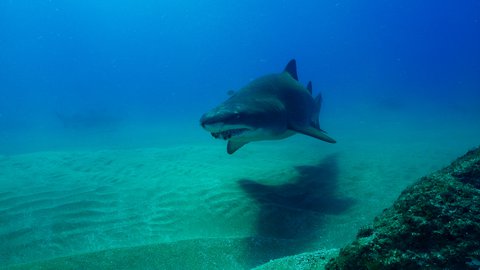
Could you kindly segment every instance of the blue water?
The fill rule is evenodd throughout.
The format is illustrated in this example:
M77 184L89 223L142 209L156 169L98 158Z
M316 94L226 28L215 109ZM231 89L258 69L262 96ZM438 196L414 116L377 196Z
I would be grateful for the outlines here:
M480 2L471 0L460 3L431 1L329 1L325 2L311 1L223 1L100 1L21 1L0 2L0 152L11 153L63 148L81 143L79 138L68 137L68 127L109 127L127 123L138 126L163 128L162 123L176 119L197 125L199 116L224 98L228 90L237 89L259 75L280 71L290 58L297 58L300 81L314 80L314 91L322 90L325 97L325 108L341 108L345 110L332 116L340 120L348 107L370 102L385 102L385 106L401 107L405 104L451 108L479 116L480 97ZM63 123L58 114L68 117L83 115L85 120L76 123ZM85 146L99 144L109 145L109 140L82 139ZM134 133L120 138L116 145L122 147L122 139L141 136ZM138 139L154 146L156 141Z
M480 144L480 1L352 1L211 1L110 1L2 0L0 4L0 238L0 266L131 245L193 241L205 237L219 242L218 250L223 251L226 240L241 265L251 267L278 257L323 248L339 248L355 236L354 232L391 204L401 191L418 177L442 167L465 151ZM291 58L297 59L299 80L304 84L313 80L313 92L323 94L321 125L339 143L331 145L298 135L285 141L248 144L232 157L226 154L224 143L213 138L198 125L201 115L228 97L227 92L238 89L259 76L282 71ZM248 237L256 247L258 235L271 237L278 247L248 262L241 246ZM326 211L323 207L342 200L353 202L339 211ZM311 195L312 202L288 205L305 194ZM267 187L268 192L244 192L259 187ZM297 247L284 239L310 243ZM299 239L288 229L301 227Z

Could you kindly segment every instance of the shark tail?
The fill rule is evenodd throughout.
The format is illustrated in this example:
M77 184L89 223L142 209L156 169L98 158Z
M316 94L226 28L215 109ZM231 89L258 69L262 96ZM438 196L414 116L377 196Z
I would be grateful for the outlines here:
M325 134L327 133L327 132L321 129L319 123L319 116L321 108L322 100L322 95L318 94L316 98L314 99L315 103L315 110L312 117L311 122L311 126L305 129L300 130L296 130L296 131L315 138L331 143L336 143L336 141L332 138Z
M325 131L320 128L319 121L319 116L321 108L322 98L321 94L320 94L314 99L315 105L315 109L311 119L310 126L306 127L290 127L290 129L299 133L319 139L326 142L332 143L336 143L336 141L332 138L327 135Z
M325 131L320 128L319 120L320 110L321 112L322 101L323 101L321 93L320 93L315 97L314 101L315 105L315 109L311 120L311 125L315 128L321 131L326 133ZM312 86L311 82L309 82L308 86L309 91L312 91Z

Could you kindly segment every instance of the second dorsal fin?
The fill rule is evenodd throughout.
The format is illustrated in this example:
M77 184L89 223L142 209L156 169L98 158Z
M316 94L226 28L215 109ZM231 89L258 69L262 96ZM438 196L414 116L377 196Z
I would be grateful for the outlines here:
M298 81L297 70L296 65L296 61L297 60L293 59L289 61L284 70L284 72L286 72L293 78Z
M312 93L312 83L313 82L309 81L306 88L309 92L311 95Z

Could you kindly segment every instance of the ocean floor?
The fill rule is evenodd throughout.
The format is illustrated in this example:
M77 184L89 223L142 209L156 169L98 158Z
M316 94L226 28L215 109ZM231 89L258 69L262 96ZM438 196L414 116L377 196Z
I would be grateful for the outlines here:
M353 240L358 229L368 223L395 200L403 189L420 177L447 165L458 156L479 144L480 132L468 126L468 120L446 131L441 125L419 123L406 125L407 119L398 119L385 125L360 120L347 126L329 124L329 130L339 143L332 145L299 135L279 142L260 142L247 145L232 156L227 154L225 143L213 140L195 125L188 136L203 138L198 140L147 148L88 150L41 152L0 156L0 267L18 264L14 269L74 269L80 267L102 269L176 269L247 269L281 257L318 250L338 249Z

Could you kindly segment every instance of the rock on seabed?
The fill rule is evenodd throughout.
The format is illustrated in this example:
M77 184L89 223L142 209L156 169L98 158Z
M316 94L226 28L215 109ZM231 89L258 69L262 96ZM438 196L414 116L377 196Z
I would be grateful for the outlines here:
M355 241L341 249L339 256L330 260L325 269L476 269L480 269L480 147L470 151L447 167L428 176L422 178L416 183L404 190L392 206L384 210L382 214L376 217L372 225L361 229L358 233Z

